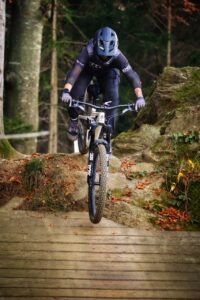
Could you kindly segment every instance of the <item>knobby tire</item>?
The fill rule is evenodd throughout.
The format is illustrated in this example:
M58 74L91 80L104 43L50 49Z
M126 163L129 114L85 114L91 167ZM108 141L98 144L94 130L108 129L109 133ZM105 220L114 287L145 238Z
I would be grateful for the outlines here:
M103 215L103 211L105 204L107 196L107 174L108 170L107 165L107 158L105 145L101 144L100 144L95 147L94 156L94 158L92 170L92 175L91 184L89 184L88 191L88 200L89 216L92 223L96 224L100 222ZM99 183L99 185L95 185L95 183Z

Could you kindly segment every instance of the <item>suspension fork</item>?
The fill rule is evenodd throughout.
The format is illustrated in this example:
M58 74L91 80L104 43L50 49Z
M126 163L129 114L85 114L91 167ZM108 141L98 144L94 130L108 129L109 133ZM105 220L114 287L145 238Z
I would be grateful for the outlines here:
M108 144L106 140L102 139L95 140L94 137L94 135L92 135L89 150L88 163L88 167L87 182L90 187L93 183L94 175L94 165L95 153L95 149L98 145L103 144L105 146L107 154L107 169L109 166L109 159L110 153L109 155L107 151L108 145Z
M94 154L95 156L94 150L95 152L94 143L94 130L91 129L89 135L90 133L90 142L89 146L88 161L87 179L87 182L90 187L92 185L92 181L94 176L93 173L94 175Z

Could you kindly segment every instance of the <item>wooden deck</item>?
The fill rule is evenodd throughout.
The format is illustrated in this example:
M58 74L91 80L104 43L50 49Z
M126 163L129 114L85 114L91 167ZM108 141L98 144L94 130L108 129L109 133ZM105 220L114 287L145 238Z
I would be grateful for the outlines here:
M12 204L0 208L0 299L18 299L22 300L29 299L80 299L92 299L96 300L107 299L200 299L200 232L163 232L141 231L125 227L105 219L98 225L94 225L89 222L87 213L58 213L54 214L33 212L28 212L12 210Z

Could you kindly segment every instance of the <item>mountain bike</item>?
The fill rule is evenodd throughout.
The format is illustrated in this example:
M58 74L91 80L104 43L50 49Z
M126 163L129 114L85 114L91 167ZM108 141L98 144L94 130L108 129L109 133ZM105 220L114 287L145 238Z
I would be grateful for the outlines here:
M119 109L123 110L120 115L124 114L129 111L134 111L134 104L129 104L113 106L103 105L100 106L77 100L72 100L71 105L82 112L78 117L78 140L79 150L81 154L86 154L88 151L88 170L87 174L88 194L88 204L89 216L92 223L96 224L100 222L102 217L107 195L107 183L109 160L112 152L111 145L111 141L112 127L109 123L114 116L106 117L106 111ZM84 114L86 108L91 108L91 115Z

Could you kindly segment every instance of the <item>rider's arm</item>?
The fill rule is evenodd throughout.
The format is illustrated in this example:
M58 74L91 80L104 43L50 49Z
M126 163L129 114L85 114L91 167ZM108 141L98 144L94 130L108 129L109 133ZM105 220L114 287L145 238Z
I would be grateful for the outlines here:
M139 77L139 76L136 71L132 68L127 59L122 53L123 52L119 51L119 54L116 59L116 64L117 62L118 67L121 71L127 78L130 82L133 88L137 98L139 97L143 97L141 86L141 81Z
M135 88L134 90L137 98L142 97L143 97L142 89L138 87L139 88Z
M87 47L84 47L78 56L71 70L70 71L66 76L66 78L64 88L69 90L69 92L70 92L75 82L79 76L81 72L87 63L89 59L89 55L88 52Z

